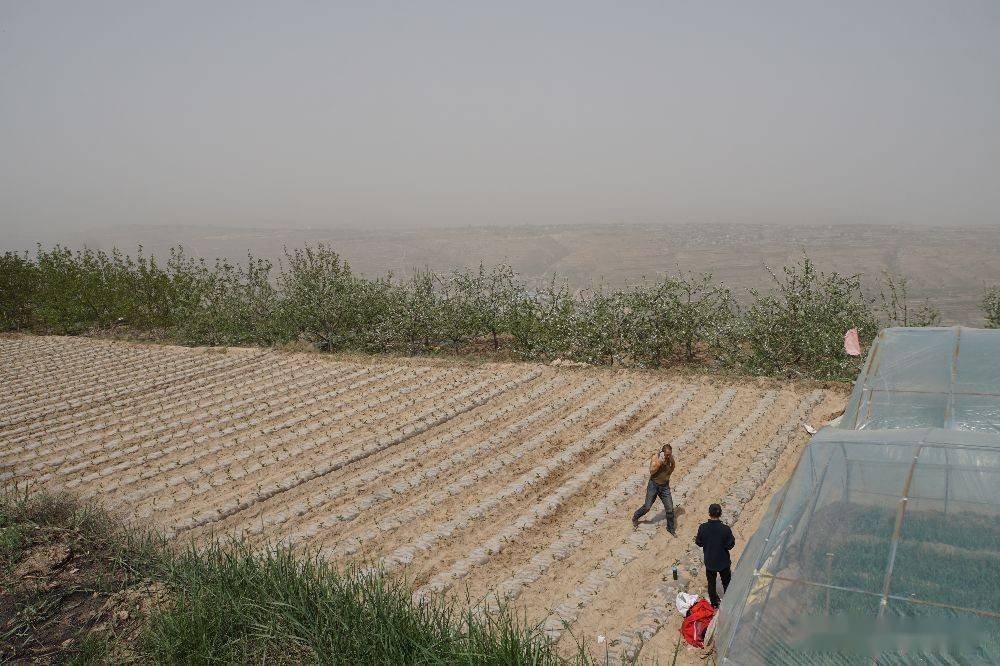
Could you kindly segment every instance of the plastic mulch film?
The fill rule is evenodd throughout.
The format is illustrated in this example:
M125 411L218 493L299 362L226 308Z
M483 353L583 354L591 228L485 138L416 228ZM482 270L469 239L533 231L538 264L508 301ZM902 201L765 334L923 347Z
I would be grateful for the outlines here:
M1000 433L1000 331L957 327L953 328L892 328L881 331L869 353L839 427L849 429L886 429L934 427Z
M1000 664L1000 438L989 434L938 429L849 431L829 428L819 433L805 450L787 487L776 496L764 521L745 550L723 602L715 639L720 664L887 664L931 663Z

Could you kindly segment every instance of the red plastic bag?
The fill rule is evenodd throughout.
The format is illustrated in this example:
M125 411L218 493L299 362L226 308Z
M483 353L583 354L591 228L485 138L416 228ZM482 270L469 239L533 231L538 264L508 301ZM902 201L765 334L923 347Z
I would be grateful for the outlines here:
M702 599L693 605L684 620L680 631L685 641L695 647L704 648L704 640L707 629L715 614L715 610L707 600Z

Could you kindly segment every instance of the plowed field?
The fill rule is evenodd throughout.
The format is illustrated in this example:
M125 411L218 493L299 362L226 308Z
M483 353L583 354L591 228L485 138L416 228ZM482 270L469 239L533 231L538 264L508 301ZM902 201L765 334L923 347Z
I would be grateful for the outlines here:
M157 525L174 539L201 541L235 533L263 546L277 542L315 551L336 561L367 557L411 577L419 595L451 594L488 613L502 600L520 607L569 653L581 639L597 654L615 656L640 650L642 659L671 659L679 625L672 597L689 576L691 591L704 592L693 535L710 502L720 501L741 547L808 437L800 425L820 424L843 408L844 392L764 382L729 383L710 377L510 364L471 365L429 361L356 360L264 350L206 350L71 338L24 337L0 339L0 475L7 484L67 489ZM635 531L628 518L643 500L648 457L665 442L672 442L678 463L670 485L679 511L677 538L667 535L659 502ZM681 581L673 581L669 570L680 562Z

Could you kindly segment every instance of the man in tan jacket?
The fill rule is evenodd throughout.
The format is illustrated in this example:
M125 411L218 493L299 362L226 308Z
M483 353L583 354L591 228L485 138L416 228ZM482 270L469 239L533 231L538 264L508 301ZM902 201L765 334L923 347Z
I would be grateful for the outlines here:
M647 485L645 503L633 514L632 523L634 528L638 527L639 519L650 510L657 497L659 497L664 506L667 524L667 530L672 536L676 536L675 525L675 514L669 486L669 479L676 465L671 446L666 443L650 460L650 477Z

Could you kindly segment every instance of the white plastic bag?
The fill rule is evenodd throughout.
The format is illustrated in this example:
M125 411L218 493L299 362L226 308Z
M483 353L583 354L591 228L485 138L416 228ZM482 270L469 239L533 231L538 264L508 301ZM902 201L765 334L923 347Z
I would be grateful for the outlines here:
M678 612L683 616L685 616L689 610L699 599L698 595L682 592L678 592L675 602Z

